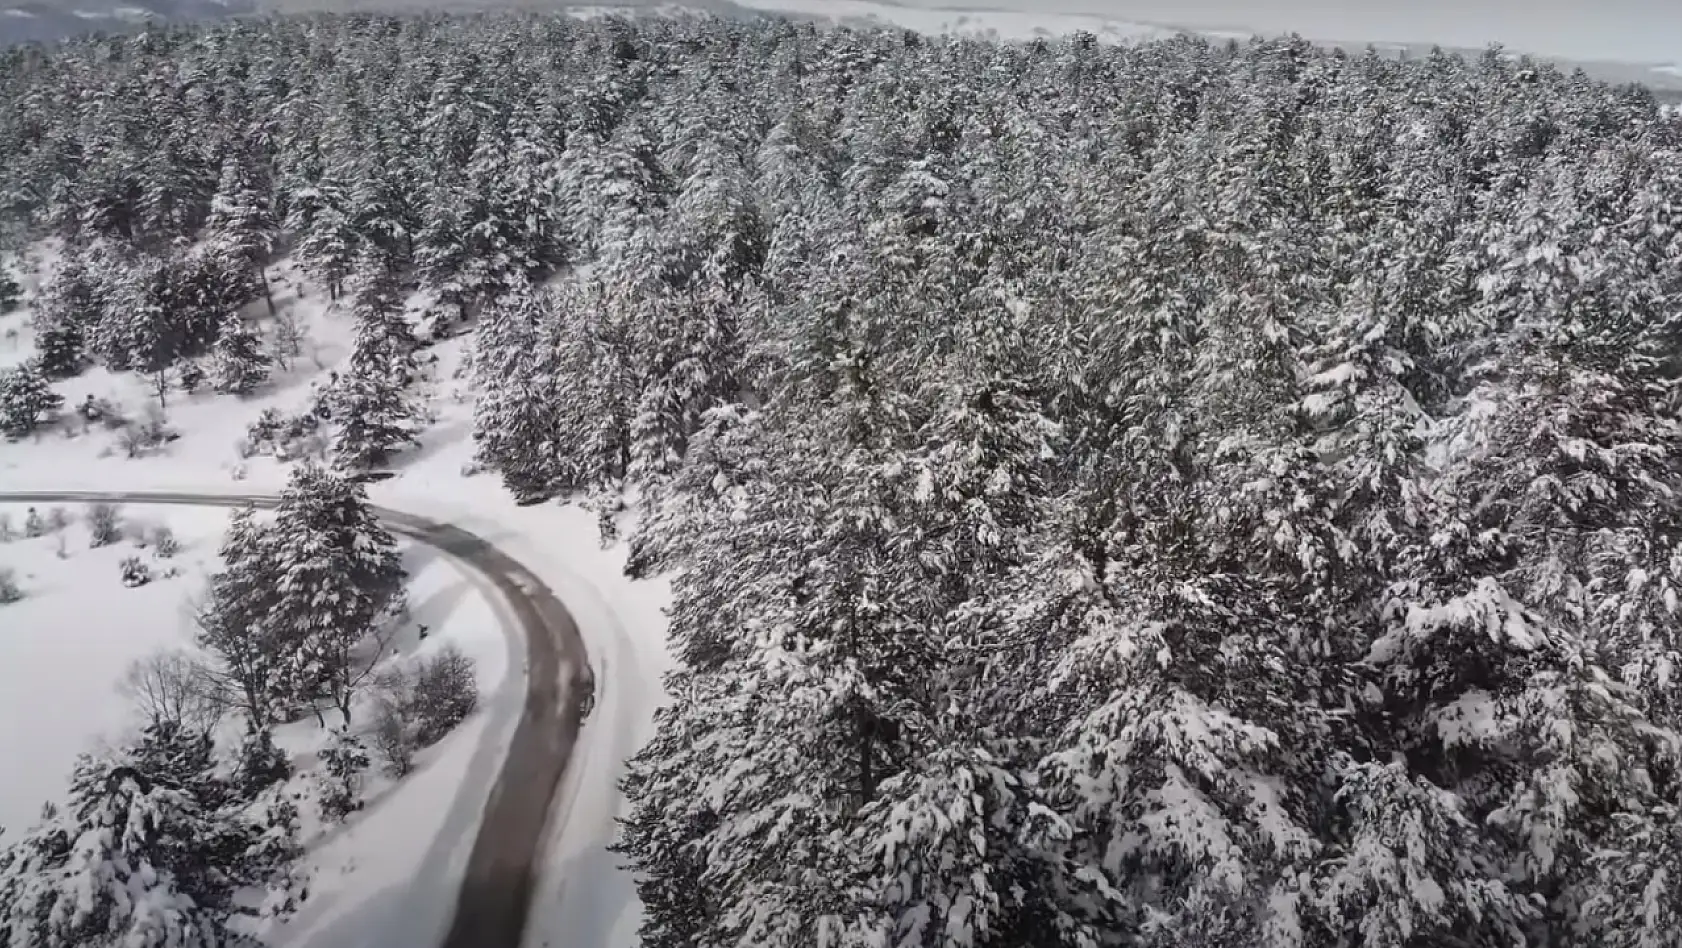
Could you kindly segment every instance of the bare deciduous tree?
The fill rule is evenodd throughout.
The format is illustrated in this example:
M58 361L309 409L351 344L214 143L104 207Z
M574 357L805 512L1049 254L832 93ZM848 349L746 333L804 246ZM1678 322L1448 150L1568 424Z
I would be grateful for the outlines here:
M121 538L122 530L121 511L117 505L106 502L99 502L89 505L86 521L89 533L90 546L97 548L111 545Z
M132 702L149 724L172 722L194 731L210 731L231 707L226 690L209 664L182 649L156 652L132 663L119 686L119 691Z

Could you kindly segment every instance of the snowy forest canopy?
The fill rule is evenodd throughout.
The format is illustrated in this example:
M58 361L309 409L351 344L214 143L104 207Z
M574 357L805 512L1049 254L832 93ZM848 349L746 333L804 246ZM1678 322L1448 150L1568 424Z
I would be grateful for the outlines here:
M619 846L639 874L647 945L777 948L1639 946L1682 946L1682 705L1674 696L1682 613L1682 125L1641 88L1614 88L1494 52L1480 59L1351 57L1292 40L1221 46L1190 38L1124 49L1081 38L1018 46L717 19L344 18L236 22L0 55L0 183L13 236L61 236L68 260L35 316L59 377L93 360L142 372L239 331L221 312L273 255L290 254L327 288L416 285L475 323L478 457L520 495L612 505L627 487L643 508L631 568L674 575L672 703L625 782L634 807ZM135 328L136 303L192 316L164 350ZM170 304L168 266L210 288Z

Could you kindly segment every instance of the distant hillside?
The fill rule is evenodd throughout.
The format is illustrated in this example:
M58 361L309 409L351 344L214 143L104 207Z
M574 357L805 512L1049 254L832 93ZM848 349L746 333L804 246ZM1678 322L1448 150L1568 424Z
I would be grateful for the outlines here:
M22 2L0 2L0 45L41 41L53 41L89 32L131 29L150 20L182 21L220 17L255 11L257 5L251 0L131 0L60 0L56 2L26 0Z
M581 13L695 10L727 16L782 15L856 25L896 26L932 34L947 32L1014 40L1087 31L1108 41L1139 41L1183 31L1172 24L1145 23L1093 16L993 10L937 9L904 6L877 0L691 0L678 4L654 0L616 0L586 5L560 0L255 0L69 0L71 7L37 0L0 0L0 45L38 41L52 41L89 32L134 29L151 20L178 21L218 18L261 11L290 13L324 10L347 12L450 10L466 12L500 9L571 10ZM1640 82L1651 87L1662 101L1682 104L1682 68L1671 64L1552 61L1564 68L1580 67L1598 79L1614 82ZM1431 50L1428 44L1379 44L1378 49L1395 54L1424 55ZM1323 45L1359 51L1371 45L1364 40L1315 40ZM1238 38L1240 34L1215 30L1187 30L1218 38ZM1458 49L1462 54L1477 55L1479 50Z

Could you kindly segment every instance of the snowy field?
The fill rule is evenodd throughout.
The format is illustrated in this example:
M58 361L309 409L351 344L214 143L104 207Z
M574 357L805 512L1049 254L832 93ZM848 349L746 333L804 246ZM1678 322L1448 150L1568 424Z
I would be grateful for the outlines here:
M62 801L76 755L132 735L138 722L121 685L129 664L162 649L192 649L192 604L219 563L216 550L229 513L223 509L129 504L121 510L130 535L107 547L90 549L82 507L63 505L72 520L63 530L0 545L0 567L12 567L25 597L0 612L0 752L12 765L0 787L0 826L27 827L47 801ZM516 643L504 633L501 619L472 576L450 560L419 544L402 543L404 564L410 575L410 614L391 641L393 657L422 657L451 642L474 660L481 689L481 709L438 744L419 753L415 771L398 783L371 772L366 810L331 828L316 824L313 807L300 805L310 895L298 915L270 934L273 944L305 948L429 942L446 923L474 827L500 763L500 751L520 707L523 689ZM312 718L278 728L276 738L297 767L295 798L305 802L324 733ZM167 525L181 544L176 556L158 560L131 537ZM137 553L151 561L156 579L135 589L119 582L119 561ZM25 505L0 505L0 512L20 530L26 515ZM41 695L50 695L51 714L41 714Z
M579 621L598 686L595 705L583 728L552 827L551 864L541 877L527 942L533 948L632 948L639 911L631 881L607 851L622 804L617 785L626 758L650 736L666 668L664 608L670 595L664 580L630 581L623 576L624 546L602 550L594 515L568 506L517 507L494 475L463 476L473 455L467 335L425 349L432 378L422 385L435 421L421 434L421 446L394 459L397 478L370 486L370 497L384 507L454 523L498 546L544 580ZM422 549L407 548L415 622L444 630L478 661L487 706L425 757L421 768L346 829L318 842L309 861L320 883L310 903L274 937L275 943L316 948L434 943L448 915L488 788L497 773L517 711L524 678L506 674L510 644L494 620L494 592L481 595L457 567ZM20 444L0 444L0 484L11 490L162 490L233 494L277 491L285 482L289 466L269 458L241 459L237 447L248 424L267 407L291 413L308 404L311 391L349 352L351 321L290 266L270 267L280 314L304 330L303 354L269 386L245 400L209 394L172 394L166 415L180 438L154 453L128 458L112 432L72 420ZM60 791L69 764L90 739L122 724L122 707L110 684L132 658L190 633L185 602L201 589L227 516L226 511L168 507L159 513L195 537L183 560L193 560L195 573L138 590L161 604L145 628L90 676L66 661L61 649L51 675L77 680L78 694L96 695L104 716L69 731L33 792L17 791L16 811L32 818L43 791ZM95 369L54 387L65 397L65 417L89 395L109 400L131 417L142 417L155 401L144 379ZM0 319L0 368L22 362L33 353L27 310ZM110 608L137 622L118 582L116 558L91 567L111 580ZM55 256L45 250L25 288L52 271ZM282 742L310 754L306 735ZM70 621L62 601L54 628ZM268 323L261 302L250 313ZM34 608L53 615L44 596Z
M0 786L0 826L21 829L33 822L45 802L62 800L75 758L103 739L120 739L131 729L134 714L118 687L130 663L158 650L191 646L191 600L203 590L205 576L218 566L217 549L227 512L202 508L126 507L125 526L134 531L168 525L181 546L171 559L157 559L129 538L92 550L80 507L60 507L72 520L67 527L36 539L15 538L0 545L0 569L13 569L24 598L0 608L0 756L11 762ZM158 579L131 590L120 585L119 561L136 554L151 562ZM28 508L24 505L0 504L0 517L21 533ZM163 570L180 569L180 576L163 578ZM52 506L40 505L44 517Z

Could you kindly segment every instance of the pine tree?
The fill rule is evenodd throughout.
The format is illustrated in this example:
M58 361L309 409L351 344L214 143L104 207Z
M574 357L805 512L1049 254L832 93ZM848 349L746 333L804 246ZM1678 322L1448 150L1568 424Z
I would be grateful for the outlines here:
M22 288L6 267L0 265L0 315L11 313L21 306L23 294Z
M271 316L275 313L273 296L265 270L278 236L279 224L271 199L262 188L254 161L250 156L235 153L224 160L216 192L211 201L206 229L212 253L227 260L233 269L250 274L250 278L259 285Z
M64 404L62 396L53 390L38 363L31 362L0 373L0 434L15 440L29 435Z
M88 333L100 323L102 299L94 274L78 255L70 255L63 262L57 272L47 284L34 308L32 316L37 356L44 372L53 378L68 378L79 374L91 356Z
M211 383L216 391L243 397L252 394L269 376L273 359L262 347L261 341L240 316L234 315L225 320L212 352L210 369Z
M375 364L365 364L340 376L333 393L332 404L339 425L332 444L336 464L349 471L365 470L382 464L405 446L418 445L418 411L411 403L402 382Z
M280 676L301 647L299 638L271 618L277 600L278 566L272 555L273 535L255 520L252 509L240 509L233 514L219 551L225 568L210 577L208 592L197 616L197 643L218 658L218 674L252 729L265 730L286 707Z
M115 760L81 759L73 776L70 808L52 816L9 852L8 878L0 878L6 916L0 926L31 945L64 946L145 944L168 948L210 948L246 942L229 923L240 911L233 898L240 888L267 883L295 854L295 850L264 843L264 831L235 810L224 808L226 785L214 774L208 738L165 725L150 728Z
M270 550L277 573L275 597L267 615L279 635L296 644L277 673L289 694L306 701L319 696L331 701L348 725L356 692L366 678L379 654L381 640L380 622L401 604L405 575L394 539L378 522L361 487L311 462L294 470L277 510Z
M339 426L334 443L336 462L350 470L361 470L382 463L403 446L418 444L421 411L407 391L419 373L414 354L417 344L404 316L396 278L379 259L365 254L350 292L352 312L357 320L357 332L347 371L338 377L329 398L330 409Z
M500 472L505 486L521 500L543 499L560 486L557 456L563 448L554 391L560 385L552 324L562 318L552 294L527 285L507 294L487 310L478 333L474 370L480 393L475 405L473 435L476 460Z
M234 779L237 792L243 799L254 800L267 789L292 775L292 763L274 742L272 729L265 727L257 727L247 733L239 748Z

